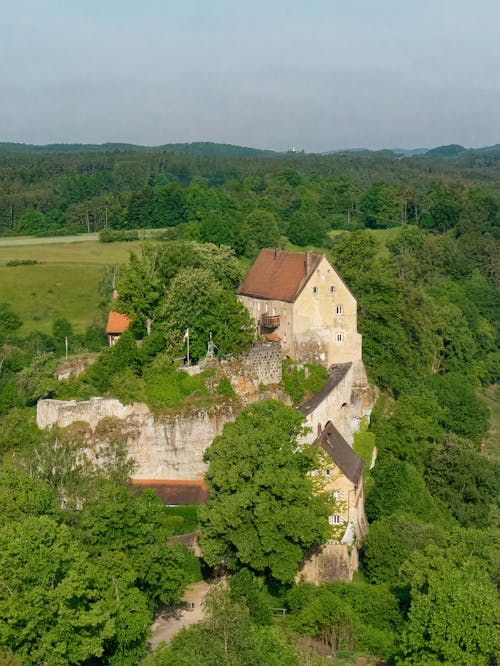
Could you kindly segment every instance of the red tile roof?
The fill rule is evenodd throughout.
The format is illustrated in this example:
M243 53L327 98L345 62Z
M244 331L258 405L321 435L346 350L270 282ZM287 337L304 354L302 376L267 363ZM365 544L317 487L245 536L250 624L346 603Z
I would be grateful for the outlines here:
M281 300L291 302L295 301L308 279L314 273L323 256L309 252L302 253L288 252L277 249L263 249L250 269L238 290L239 294L260 298Z
M156 480L132 479L132 484L142 488L149 488L156 492L166 505L173 505L200 504L208 501L208 488L203 480Z
M129 326L131 322L130 318L126 315L114 311L110 311L106 328L106 334L120 334L124 332Z

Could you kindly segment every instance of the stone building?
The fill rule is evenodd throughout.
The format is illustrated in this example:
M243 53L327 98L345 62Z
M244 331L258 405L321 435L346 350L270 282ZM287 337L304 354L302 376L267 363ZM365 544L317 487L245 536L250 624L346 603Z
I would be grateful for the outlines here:
M334 425L329 421L315 442L321 450L322 464L316 474L315 485L318 491L329 493L333 506L333 511L329 518L332 533L330 539L307 558L297 576L297 580L303 579L314 584L320 584L333 580L351 581L354 572L358 570L358 549L368 529L364 508L364 498L363 475L364 462L354 451Z
M362 336L357 332L357 302L353 295L325 256L307 252L298 253L283 251L279 249L262 249L238 290L238 297L248 310L256 325L258 331L268 339L281 342L284 356L329 367L333 364L361 361Z

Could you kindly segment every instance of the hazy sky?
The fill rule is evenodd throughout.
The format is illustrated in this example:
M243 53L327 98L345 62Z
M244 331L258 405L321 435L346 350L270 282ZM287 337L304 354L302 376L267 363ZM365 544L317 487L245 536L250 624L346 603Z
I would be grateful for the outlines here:
M500 0L251 0L15 0L4 0L0 14L0 140L32 143L67 142L130 142L150 145L206 140L282 150L293 146L310 152L353 147L429 147L449 143L477 146L500 143Z

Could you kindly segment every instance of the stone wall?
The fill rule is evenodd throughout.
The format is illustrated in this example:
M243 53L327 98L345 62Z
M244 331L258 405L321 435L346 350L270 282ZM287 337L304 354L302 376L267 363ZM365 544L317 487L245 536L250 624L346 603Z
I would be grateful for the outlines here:
M359 565L357 548L342 544L325 544L318 552L311 555L303 564L296 577L297 583L301 580L318 585L337 580L348 582L352 581L353 573L357 571Z
M302 410L306 417L310 432L305 439L312 443L329 420L332 422L349 444L353 444L353 434L358 430L361 420L365 417L369 417L376 398L376 392L370 387L362 361L353 362L351 367L344 376L321 401L316 404L313 409L306 411Z
M264 342L254 346L243 358L223 360L221 364L221 370L230 380L234 390L238 395L243 396L256 393L260 386L276 385L280 383L282 378L282 357L280 344L276 342Z

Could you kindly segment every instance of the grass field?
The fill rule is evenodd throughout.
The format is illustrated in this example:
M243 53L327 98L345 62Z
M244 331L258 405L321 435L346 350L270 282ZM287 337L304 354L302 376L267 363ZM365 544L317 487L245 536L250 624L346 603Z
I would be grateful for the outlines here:
M50 333L54 319L64 317L70 320L76 333L80 333L99 319L98 300L98 286L107 265L126 264L130 250L139 250L142 242L101 243L97 240L90 241L79 238L77 242L68 242L64 239L46 244L38 242L48 239L33 239L33 245L14 243L17 239L5 239L0 247L0 302L8 303L24 323L19 332L24 335L34 330ZM23 261L27 260L40 262L34 265L6 266L11 260Z

